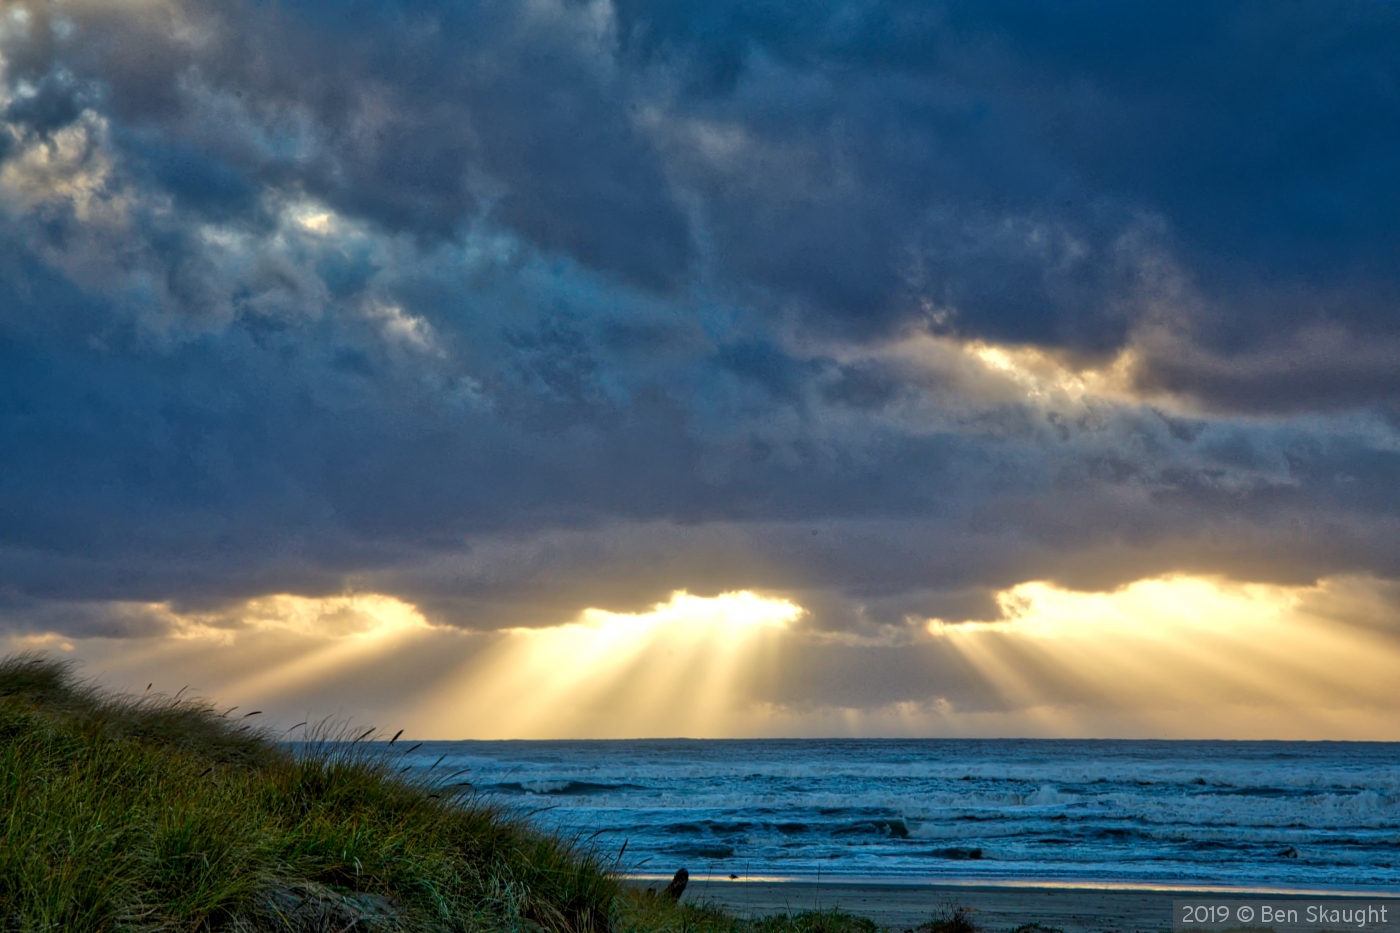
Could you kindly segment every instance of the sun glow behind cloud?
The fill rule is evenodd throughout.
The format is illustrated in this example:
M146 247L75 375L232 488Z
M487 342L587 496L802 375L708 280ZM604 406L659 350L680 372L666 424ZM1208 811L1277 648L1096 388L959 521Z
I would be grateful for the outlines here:
M1023 584L999 594L1004 620L949 625L934 619L926 626L931 636L948 641L1001 695L1009 708L1022 710L1040 734L1301 737L1396 737L1391 685L1400 681L1400 647L1394 634L1328 617L1325 607L1353 601L1368 581L1333 579L1312 587L1252 586L1194 576L1140 581L1113 593L1078 593L1039 582ZM1046 702L1051 682L1071 686L1079 701L1056 705Z
M1086 404L1135 405L1147 400L1159 406L1178 407L1172 398L1154 395L1148 400L1135 383L1135 372L1140 364L1140 350L1129 344L1107 359L1074 361L1068 355L1028 345L1002 344L979 340L961 340L917 330L880 348L876 356L903 362L917 371L936 374L958 389L959 398L985 404L1022 403L1044 408L1079 408Z
M224 703L262 709L282 724L330 714L434 738L495 738L810 735L992 735L1400 739L1394 683L1400 682L1400 640L1388 623L1388 598L1375 580L1336 577L1310 587L1240 584L1198 576L1145 580L1111 593L1077 593L1043 582L1024 583L1000 593L1001 619L979 622L919 621L856 641L816 630L802 607L792 600L740 591L704 598L680 591L645 612L621 613L590 607L565 624L482 633L434 623L408 602L378 593L313 598L275 594L215 613L180 613L163 604L122 606L127 618L146 613L168 628L163 636L55 641L40 633L9 646L67 650L113 686L141 689L154 671L167 691L189 684Z
M754 666L770 662L777 637L803 613L794 603L745 592L727 593L708 599L681 592L646 613L626 614L588 608L575 623L551 628L507 630L488 650L465 665L458 681L437 699L436 732L460 729L464 721L480 737L569 736L625 737L643 735L724 736L743 729L743 710L735 708L737 678Z

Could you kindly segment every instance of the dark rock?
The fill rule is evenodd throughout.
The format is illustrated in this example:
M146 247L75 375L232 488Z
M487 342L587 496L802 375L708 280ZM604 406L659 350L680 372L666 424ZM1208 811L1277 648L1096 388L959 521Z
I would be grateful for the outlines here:
M688 871L684 868L680 868L675 874L673 878L664 891L664 896L676 901L680 899L688 883Z
M956 860L980 860L983 856L983 850L979 848L950 847L932 851L928 854L942 858Z

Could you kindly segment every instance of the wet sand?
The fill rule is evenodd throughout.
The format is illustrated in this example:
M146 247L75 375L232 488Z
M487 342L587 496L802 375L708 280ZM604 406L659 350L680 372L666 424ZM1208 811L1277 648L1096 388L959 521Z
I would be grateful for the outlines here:
M975 922L991 933L1001 933L1033 922L1069 933L1161 933L1172 930L1173 902L1198 896L1204 902L1262 896L1275 903L1291 900L1307 901L1376 900L1355 895L1252 894L1243 891L1195 892L1184 890L1157 890L937 884L924 885L838 882L822 883L783 881L735 881L692 876L684 899L715 903L743 916L804 910L837 908L872 919L887 929L902 931L917 927L938 910L960 907L974 911ZM663 887L665 882L638 882Z

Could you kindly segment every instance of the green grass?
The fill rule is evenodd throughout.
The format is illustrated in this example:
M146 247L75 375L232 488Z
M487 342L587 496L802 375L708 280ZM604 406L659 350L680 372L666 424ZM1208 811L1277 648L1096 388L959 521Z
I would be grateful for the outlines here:
M31 655L0 660L0 932L197 931L328 933L347 931L517 931L521 933L877 933L873 922L834 911L741 919L713 907L682 904L625 886L596 853L538 830L502 809L439 787L446 775L410 780L397 765L401 748L381 741L333 741L325 734L294 752L271 736L200 701L159 696L109 696L76 680L67 666Z
M105 696L74 681L66 667L31 656L0 661L0 931L355 930L516 930L597 933L613 928L620 885L596 856L533 829L496 808L403 778L385 742L315 742L296 755L243 722L220 715L205 703L161 697L136 699Z

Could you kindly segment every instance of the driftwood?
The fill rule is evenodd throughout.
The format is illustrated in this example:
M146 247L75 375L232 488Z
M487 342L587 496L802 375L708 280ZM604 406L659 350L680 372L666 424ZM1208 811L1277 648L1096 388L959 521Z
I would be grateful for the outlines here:
M680 899L688 883L688 871L684 868L680 868L675 874L672 880L664 890L663 893L667 898L677 901Z

